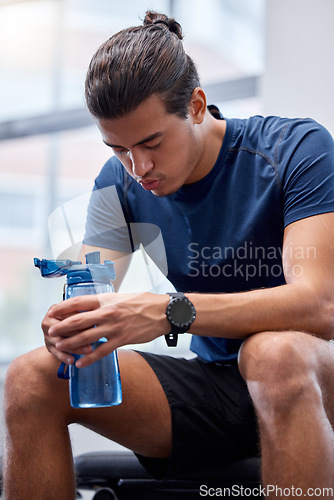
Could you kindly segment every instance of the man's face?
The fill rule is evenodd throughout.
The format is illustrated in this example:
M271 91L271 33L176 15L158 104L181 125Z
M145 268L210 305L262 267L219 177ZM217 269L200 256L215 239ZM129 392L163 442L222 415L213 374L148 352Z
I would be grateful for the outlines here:
M157 96L153 95L140 104L134 111L119 119L97 119L96 123L101 132L103 141L112 148L114 153L121 162L129 175L139 182L145 190L149 190L157 196L164 196L175 192L184 184L192 183L199 180L198 176L200 153L200 142L196 134L196 126L192 120L191 111L187 119L166 112L163 102Z

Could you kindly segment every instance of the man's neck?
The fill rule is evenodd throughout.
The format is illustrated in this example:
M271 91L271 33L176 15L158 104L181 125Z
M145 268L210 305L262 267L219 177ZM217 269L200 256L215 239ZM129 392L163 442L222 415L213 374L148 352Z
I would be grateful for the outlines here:
M213 117L211 113L208 110L205 120L205 125L203 141L204 146L203 149L203 153L201 161L206 176L211 170L216 162L220 152L225 135L226 129L226 121L217 119Z

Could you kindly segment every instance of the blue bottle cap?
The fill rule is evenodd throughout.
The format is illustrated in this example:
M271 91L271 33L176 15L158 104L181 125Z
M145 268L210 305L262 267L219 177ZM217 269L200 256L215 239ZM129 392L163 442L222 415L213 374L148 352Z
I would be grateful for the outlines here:
M116 275L114 265L114 263L106 260L102 265L100 262L100 252L98 251L86 254L86 264L82 264L82 261L58 260L34 259L34 265L39 268L42 276L48 278L67 276L67 283L71 284L89 282L98 282L109 283L115 279Z

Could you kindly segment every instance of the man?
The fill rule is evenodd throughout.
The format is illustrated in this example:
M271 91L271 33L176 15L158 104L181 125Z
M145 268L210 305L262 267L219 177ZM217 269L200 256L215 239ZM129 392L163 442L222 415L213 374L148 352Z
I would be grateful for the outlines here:
M75 421L133 450L152 474L161 478L216 465L261 452L263 484L310 492L309 488L334 487L334 397L333 299L334 171L333 139L321 126L312 121L254 117L248 120L225 120L214 106L209 110L193 63L183 50L180 25L165 16L147 12L143 26L121 31L105 43L93 57L86 79L86 101L105 142L116 153L97 177L95 194L88 213L84 252L99 248L103 259L116 260L119 281L126 271L128 253L119 227L115 205L104 193L115 187L127 226L146 223L160 227L166 251L169 278L179 293L176 297L148 293L77 297L51 307L43 321L46 347L16 359L8 370L5 392L6 417L5 488L7 500L30 498L74 498L75 485L67 426ZM191 348L198 357L190 361L124 350L118 351L124 400L120 406L91 410L70 408L67 384L54 376L59 362L74 363L73 353L85 355L76 363L80 368L88 365L120 346L146 342L165 334L170 343L181 330L193 333ZM109 341L93 352L89 344L104 336ZM143 238L137 234L132 243L134 249ZM174 305L181 308L179 317Z

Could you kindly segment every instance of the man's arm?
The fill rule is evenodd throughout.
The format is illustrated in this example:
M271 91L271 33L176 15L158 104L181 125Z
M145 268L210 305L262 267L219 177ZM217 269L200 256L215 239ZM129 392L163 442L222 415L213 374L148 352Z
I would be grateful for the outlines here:
M283 267L287 284L275 288L255 290L236 294L208 295L188 294L189 299L195 304L197 312L196 319L192 326L192 334L207 335L220 337L243 338L251 334L263 331L295 330L307 332L328 339L334 338L334 213L327 213L303 219L288 225L285 231L283 250Z
M196 307L197 314L190 333L205 336L235 338L245 338L252 334L264 331L282 331L291 330L307 332L330 340L334 334L334 212L307 218L290 224L285 231L283 254L283 263L287 284L274 288L231 294L186 294ZM60 351L71 352L79 348L87 348L88 344L104 336L110 340L91 354L86 350L86 356L80 360L81 366L86 366L107 354L119 346L149 341L161 335L169 333L170 329L165 313L168 302L168 295L142 294L103 294L99 296L83 296L68 300L51 308L50 317L57 319L50 332L51 337L63 337L56 345Z

